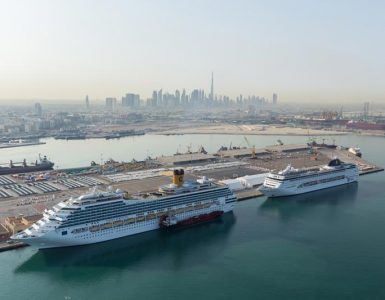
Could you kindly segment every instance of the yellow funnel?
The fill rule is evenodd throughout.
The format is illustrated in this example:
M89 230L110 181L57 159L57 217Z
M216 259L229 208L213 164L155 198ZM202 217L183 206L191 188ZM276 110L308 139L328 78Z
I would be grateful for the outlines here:
M184 170L182 169L178 170L174 170L173 173L173 184L174 184L178 186L182 186L184 181Z

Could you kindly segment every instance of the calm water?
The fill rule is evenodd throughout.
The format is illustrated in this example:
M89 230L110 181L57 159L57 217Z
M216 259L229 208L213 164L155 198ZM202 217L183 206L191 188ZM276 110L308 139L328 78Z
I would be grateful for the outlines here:
M247 146L243 135L179 135L173 136L143 135L145 136L128 137L117 140L94 139L88 140L73 140L71 141L50 139L42 139L47 144L26 147L10 148L0 149L0 163L7 163L11 160L16 161L21 161L25 157L28 162L36 160L39 153L47 156L56 163L55 167L64 168L84 166L88 166L92 160L99 163L110 158L120 161L142 160L149 156L155 157L159 155L171 155L177 152L186 152L189 145L192 151L196 151L200 145L203 145L208 152L215 152L219 149L221 145L230 146ZM283 136L249 136L248 138L251 144L256 146L257 148L275 144L277 139L281 139L284 143L306 143L308 138L304 136L291 137ZM347 146L358 145L364 148L365 144L372 139L368 137L362 137L358 139L353 136L334 136L336 144L342 144ZM332 143L332 137L326 137L324 142ZM322 142L322 138L318 138L318 142Z
M263 197L238 203L233 214L227 214L221 221L172 232L153 232L95 245L45 251L35 251L29 248L0 253L0 299L198 299L303 299L385 299L385 179L384 172L362 177L357 184L279 200L267 200ZM85 141L68 142L67 153L54 143L45 145L55 158L69 165L82 163L86 157L83 152L88 143L100 143L100 150L106 153L110 150L111 156L117 159L127 159L132 153L138 155L163 138L149 136L106 143L102 141ZM366 158L385 166L385 139L368 137L349 137L339 138L346 145L360 145ZM242 137L218 136L190 136L191 142L202 143L209 150L216 150L221 143L228 144L231 138L234 143L242 141ZM156 148L160 151L174 153L179 144L189 144L187 136L168 137ZM263 145L275 141L278 137L252 137L252 143ZM303 137L293 137L290 142L300 142Z

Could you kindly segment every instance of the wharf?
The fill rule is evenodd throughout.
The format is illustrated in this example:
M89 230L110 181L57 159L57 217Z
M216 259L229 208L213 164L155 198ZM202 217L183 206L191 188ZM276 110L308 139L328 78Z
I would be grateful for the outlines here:
M241 191L238 191L234 192L237 198L237 201L241 201L254 198L263 196L263 193L254 188L255 189L249 189Z
M337 157L343 161L347 163L352 163L357 165L359 169L359 174L360 176L367 175L372 173L381 172L385 169L381 167L367 161L361 157L359 157L353 154L346 150L340 149L333 149L323 148L318 150L326 156L330 158Z
M12 241L12 243L10 243L4 242L0 243L0 252L2 252L15 249L24 247L28 246L28 245L22 242Z
M74 169L63 172L53 171L47 175L32 174L37 180L33 181L29 180L30 175L26 176L0 176L0 222L4 222L6 217L21 215L28 216L42 213L44 209L49 208L61 201L72 197L76 197L86 192L95 186L99 186L103 190L110 186L114 189L120 189L126 191L134 197L139 194L157 190L159 186L171 183L171 170L175 169L174 161L169 161L162 164L153 160L145 163L139 168L137 164L129 164L120 171L105 175L93 174L94 169L84 168ZM303 145L277 145L279 146L264 147L265 151L251 148L242 149L242 153L231 152L216 157L214 163L212 160L214 155L210 155L208 161L204 162L201 154L196 161L190 157L185 157L190 161L183 166L186 180L193 180L206 176L214 181L219 181L238 178L250 175L265 174L272 170L282 170L290 164L295 168L308 168L317 167L327 164L331 158L338 156L344 162L358 164L361 175L383 171L383 168L356 156L346 150L323 147L308 148ZM256 189L245 186L244 190L235 192L239 201L262 196ZM248 157L238 158L248 153Z

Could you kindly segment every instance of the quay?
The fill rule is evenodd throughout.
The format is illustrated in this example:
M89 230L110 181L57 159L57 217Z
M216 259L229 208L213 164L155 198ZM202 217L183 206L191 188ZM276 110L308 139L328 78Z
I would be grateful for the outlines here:
M133 197L142 193L152 192L162 185L171 183L172 169L184 168L187 180L193 180L205 176L216 182L229 185L236 195L239 201L264 196L257 189L263 182L264 177L270 170L283 170L289 163L295 168L308 168L325 165L334 157L338 157L344 162L358 164L361 176L385 170L383 168L353 154L344 149L333 147L312 146L291 144L269 146L262 149L249 148L227 149L222 149L216 153L208 154L203 152L181 154L167 157L163 156L158 158L140 162L135 161L128 163L109 161L104 165L94 165L89 167L66 170L55 170L43 173L8 175L0 175L0 222L4 230L3 235L10 235L30 226L36 216L40 216L45 210L63 200L81 195L94 187L118 189L125 191ZM23 245L3 243L0 247L0 251L14 249Z
M0 252L2 252L15 249L24 247L29 246L23 242L13 241L9 243L7 242L1 242L0 245Z

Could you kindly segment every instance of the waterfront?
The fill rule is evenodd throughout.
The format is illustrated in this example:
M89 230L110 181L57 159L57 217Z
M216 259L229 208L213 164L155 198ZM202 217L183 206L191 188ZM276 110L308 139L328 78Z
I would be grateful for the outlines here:
M358 184L335 188L310 194L278 200L267 200L263 197L238 203L234 213L226 215L221 221L172 232L152 232L101 244L69 249L56 249L38 253L29 247L0 254L2 299L107 299L135 298L152 299L193 299L198 297L216 299L240 298L245 299L280 299L284 298L307 299L382 299L385 295L384 282L385 259L383 254L385 247L385 238L382 233L385 223L384 172L361 177ZM140 159L145 157L147 149L157 149L155 155L174 153L179 145L202 144L209 151L216 151L221 144L228 145L231 141L236 145L242 142L243 136L177 136L163 137L145 136L122 139L113 144L102 143L96 151L101 150L104 156L110 150L114 159L131 160L131 156ZM385 148L385 138L343 136L335 139L337 144L361 146L365 158L384 167L385 163L381 150ZM250 141L258 147L274 143L277 138L287 143L307 141L305 137L250 137ZM92 141L67 141L66 150L85 152L88 145L88 161L90 156L89 149L96 149ZM71 166L83 165L76 152L55 158L60 164ZM51 157L60 154L49 140L46 145ZM162 138L164 142L155 147Z
M192 151L197 151L201 145L209 152L215 152L222 146L236 146L247 147L245 140L243 135L213 135L197 134L189 135L185 135L173 135L169 136L155 135L149 135L129 137L113 140L98 139L80 140L56 140L52 138L42 139L46 144L27 147L22 147L11 149L0 149L1 160L0 163L9 163L9 159L15 162L21 161L25 157L28 162L36 160L39 153L46 156L55 163L55 168L67 168L89 166L91 161L98 163L112 158L117 161L143 160L148 156L154 157L162 155L172 155L178 151L182 153L187 151L190 145ZM363 149L365 158L366 149L376 145L376 141L382 141L384 137L357 136L351 135L344 135L340 136L318 137L317 140L321 144L324 137L326 143L332 143L334 142L338 145L350 146L357 145ZM249 142L257 148L275 144L279 138L286 144L292 143L305 144L308 140L308 136L294 136L270 135L268 136L248 136Z

